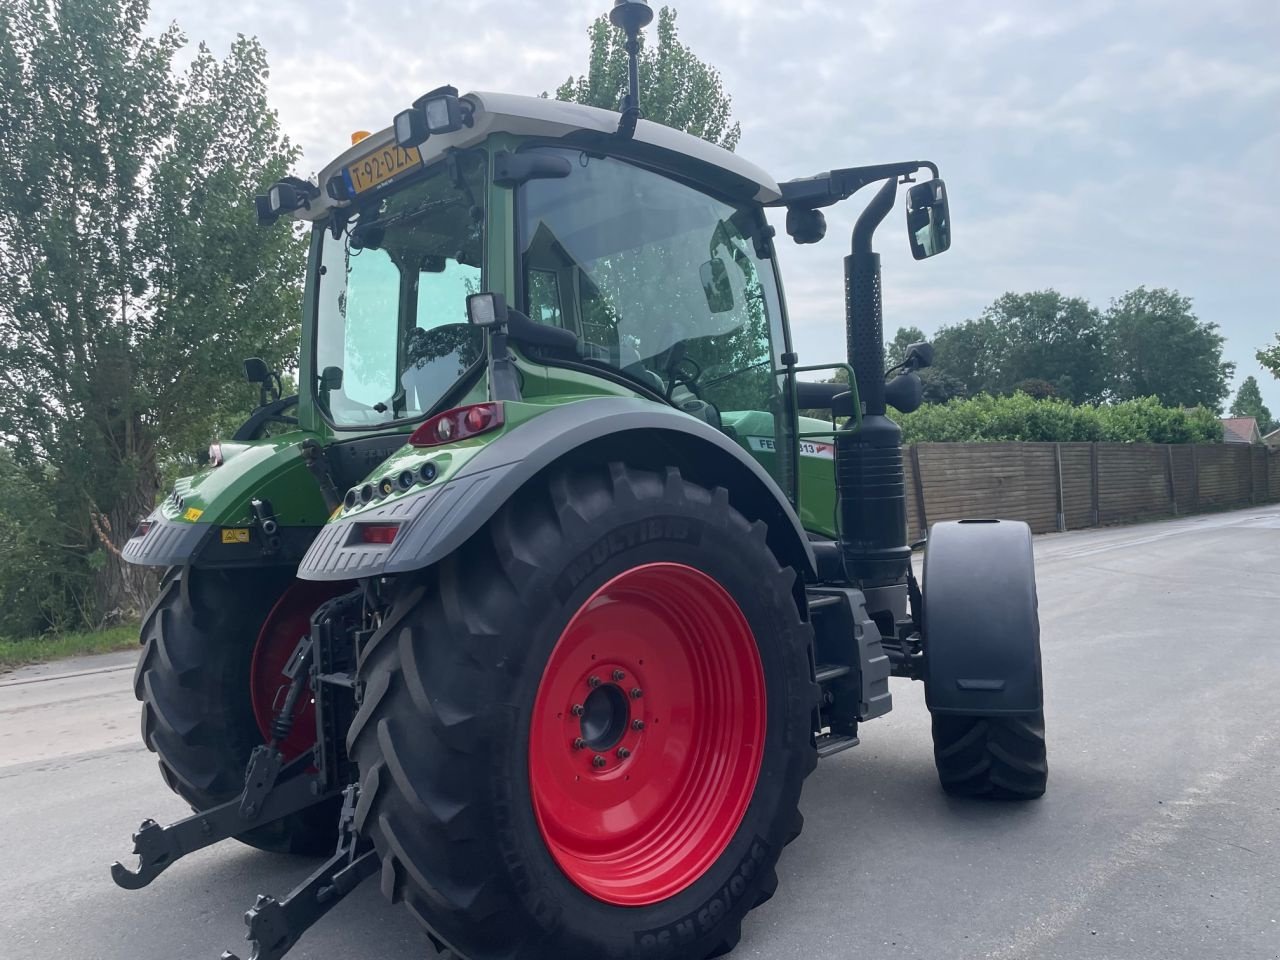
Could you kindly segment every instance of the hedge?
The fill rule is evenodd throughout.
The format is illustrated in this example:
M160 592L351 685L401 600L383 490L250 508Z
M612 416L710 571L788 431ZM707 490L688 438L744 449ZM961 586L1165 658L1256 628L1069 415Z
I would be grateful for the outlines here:
M1221 442L1224 430L1216 414L1202 407L1187 409L1162 406L1155 397L1102 405L1075 405L1057 398L1037 399L1020 392L1011 396L996 397L984 395L925 406L915 412L895 416L902 427L905 442L1027 441L1032 442L1139 442L1169 444Z

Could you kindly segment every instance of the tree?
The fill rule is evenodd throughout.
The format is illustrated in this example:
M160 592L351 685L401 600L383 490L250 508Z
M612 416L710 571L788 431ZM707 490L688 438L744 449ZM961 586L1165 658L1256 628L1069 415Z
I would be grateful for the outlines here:
M1253 417L1257 422L1259 429L1263 434L1268 433L1276 427L1269 410L1264 403L1256 377L1250 375L1243 381L1231 406L1230 413L1232 417Z
M642 108L647 119L690 133L730 150L735 149L740 139L740 124L732 121L732 101L724 90L719 73L700 59L686 46L679 41L675 10L664 6L658 13L656 50L641 36L640 72ZM587 74L567 79L556 91L556 99L614 110L618 109L627 86L628 64L624 33L611 25L607 17L601 16L590 28L591 53Z
M1280 379L1280 334L1277 334L1276 343L1255 353L1259 363L1276 377Z
M900 327L893 339L885 343L885 365L887 369L897 366L904 361L907 349L913 344L927 340L924 334L918 327Z
M1100 313L1084 299L1067 297L1055 290L1044 290L1024 294L1006 293L985 310L982 316L1002 332L1006 351L1001 370L999 393L1012 393L1022 382L1035 381L1049 384L1054 395L1076 403L1100 400L1105 388L1105 371L1101 362L1103 324Z
M1105 317L1105 349L1110 368L1110 394L1118 400L1155 396L1165 405L1188 407L1203 406L1220 412L1235 365L1222 359L1223 338L1214 323L1200 321L1193 311L1191 300L1169 289L1139 287L1112 301Z
M934 337L934 371L963 385L965 395L974 396L984 393L998 395L1009 391L1011 385L1006 374L1009 351L1008 331L985 313L980 318L942 327Z
M183 77L173 75L173 59L186 41L176 27L145 37L148 0L9 0L0 9L0 218L0 438L27 475L57 488L50 501L61 505L61 545L96 570L98 613L135 608L145 601L151 582L121 562L119 551L138 518L154 505L165 460L204 447L232 408L248 406L238 368L243 357L255 354L280 365L296 351L302 240L287 230L257 230L251 195L287 172L296 157L265 100L266 54L256 41L240 37L222 61L201 45Z

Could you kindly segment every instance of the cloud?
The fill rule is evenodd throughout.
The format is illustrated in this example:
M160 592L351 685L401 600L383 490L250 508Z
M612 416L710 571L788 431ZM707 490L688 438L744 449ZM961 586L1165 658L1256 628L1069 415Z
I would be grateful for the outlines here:
M955 245L949 255L918 265L907 256L900 209L882 230L887 328L914 323L927 331L973 315L1003 292L1053 286L1100 304L1139 284L1173 286L1194 298L1202 317L1220 323L1241 377L1258 369L1251 355L1280 328L1274 303L1280 251L1271 241L1280 213L1270 180L1280 168L1280 57L1280 5L1271 0L1219 0L1209 7L1170 0L1078 0L1070 4L1001 0L869 0L850 5L820 0L703 0L676 5L682 39L720 70L744 129L740 151L782 179L860 163L926 156L940 163L955 207ZM153 21L177 20L191 38L224 50L238 31L260 35L270 54L272 98L287 132L305 151L304 170L317 170L347 145L352 130L378 128L420 93L442 83L536 94L554 87L587 65L587 25L610 6L607 0L559 0L555 5L493 0L443 5L397 0L372 6L352 0L251 0L237 5L200 0L155 0ZM828 213L831 227L825 244L807 248L779 244L798 344L808 363L843 358L842 261L858 201ZM1280 382L1262 377L1267 403L1280 410Z

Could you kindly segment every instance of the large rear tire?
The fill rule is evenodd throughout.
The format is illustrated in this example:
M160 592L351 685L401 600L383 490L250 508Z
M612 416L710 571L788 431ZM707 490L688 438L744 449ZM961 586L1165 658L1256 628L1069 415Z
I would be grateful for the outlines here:
M781 568L767 546L764 524L750 523L729 504L727 492L691 485L673 468L661 474L614 465L563 473L525 490L456 554L401 585L389 614L362 654L363 702L347 741L363 777L355 822L382 857L382 890L420 918L436 944L473 960L611 957L661 959L718 957L735 947L744 915L774 893L777 857L803 824L798 805L803 779L816 765L810 722L817 695L809 664L810 628L798 615L794 570Z
M252 748L264 742L264 727L254 713L271 700L273 671L282 685L279 669L306 627L310 612L335 589L296 582L291 572L257 569L247 573L176 567L165 574L160 595L145 619L140 636L144 645L135 674L134 693L142 703L142 739L157 754L161 775L170 788L199 812L233 798L243 789L245 770ZM236 839L263 850L309 855L326 853L334 846L340 802L334 800L248 831ZM314 744L314 721L300 713L293 733L282 747L287 759Z

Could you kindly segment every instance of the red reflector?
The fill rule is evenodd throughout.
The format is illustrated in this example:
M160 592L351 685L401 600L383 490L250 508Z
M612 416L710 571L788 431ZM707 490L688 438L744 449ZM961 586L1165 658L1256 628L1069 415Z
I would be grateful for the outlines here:
M385 525L377 525L367 524L360 526L361 542L368 544L392 544L399 530L399 524Z
M140 522L134 532L132 538L138 538L146 536L153 524L153 522L148 520Z
M499 401L456 408L437 415L423 423L411 436L409 442L416 447L429 447L462 440L501 428L505 422L503 405Z

